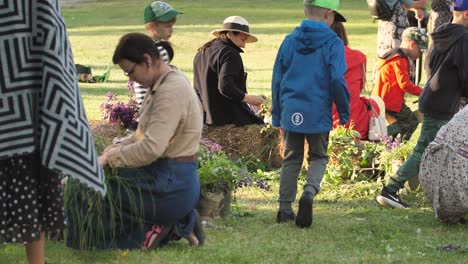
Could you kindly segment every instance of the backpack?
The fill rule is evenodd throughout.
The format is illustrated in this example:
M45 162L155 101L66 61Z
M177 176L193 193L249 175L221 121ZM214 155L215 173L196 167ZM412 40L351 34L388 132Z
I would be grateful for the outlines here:
M388 5L386 0L367 0L368 8L370 12L370 14L374 19L375 20L390 21L390 20L393 15L396 4L400 1L396 1L393 7L391 7Z

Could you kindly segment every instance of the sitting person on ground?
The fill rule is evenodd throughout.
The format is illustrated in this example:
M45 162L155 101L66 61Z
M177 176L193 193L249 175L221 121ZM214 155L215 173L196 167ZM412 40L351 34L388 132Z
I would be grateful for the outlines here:
M250 33L249 24L245 19L239 16L230 16L224 20L222 29L211 31L216 38L206 43L199 49L193 61L194 81L194 86L199 96L203 106L204 114L204 123L208 125L220 125L233 124L239 126L254 124L263 124L263 119L255 114L255 108L258 109L265 100L263 96L247 94L247 74L244 70L243 62L240 55L245 47L246 43L256 42L258 38Z
M398 208L405 208L409 206L401 200L397 192L404 187L405 183L412 178L418 176L421 162L421 157L428 144L433 141L439 129L449 121L460 109L462 98L468 96L468 44L468 0L454 0L453 5L453 19L452 23L445 24L439 27L435 32L431 34L433 42L427 56L426 68L428 80L422 93L419 99L419 111L424 114L421 128L421 132L413 151L403 164L394 175L390 177L388 182L382 189L377 199L379 203L387 207Z
M466 223L464 216L468 214L468 170L465 168L468 163L468 107L466 106L458 113L444 126L439 131L434 141L430 143L424 152L421 161L419 176L422 188L432 205L436 217L445 223L449 224Z
M100 165L116 168L121 182L125 182L126 188L122 188L118 181L109 180L108 189L114 196L113 200L118 201L118 206L104 198L106 204L103 211L95 214L111 217L103 218L102 228L95 230L104 234L105 241L99 241L95 248L114 248L127 249L142 248L146 249L158 247L172 238L185 237L192 246L201 246L204 242L204 236L195 207L199 200L200 188L197 172L197 160L195 155L198 150L202 129L202 109L198 98L187 77L178 69L165 63L159 51L160 46L172 53L171 46L165 41L155 43L150 37L139 33L128 33L120 39L113 56L113 63L118 64L131 81L136 81L149 88L142 105L137 130L128 137L114 143L105 149L99 160ZM69 217L68 227L67 245L76 248L80 248L79 235L73 225L81 225ZM135 208L143 210L143 214L136 216L130 212ZM85 228L98 228L92 225ZM138 199L131 200L132 195Z
M177 15L184 13L161 1L156 1L146 6L144 13L144 21L148 36L150 36L155 42L164 41L168 41L171 37L173 33L173 27L177 20ZM134 90L135 94L135 101L140 108L148 88L136 82L129 81L128 86ZM169 63L172 61L174 54L171 50L165 50L163 46L158 46L158 49L164 62Z
M400 47L392 50L378 58L378 75L372 94L380 97L385 102L386 118L388 124L388 135L396 137L400 133L403 140L408 140L416 129L418 125L418 120L415 114L405 103L404 96L408 93L419 96L423 89L410 81L410 60L415 60L421 57L423 51L427 49L428 41L428 37L424 31L415 27L406 28L402 36L403 40Z
M350 116L349 120L344 126L348 128L352 125L352 129L360 133L360 139L367 139L369 130L369 122L371 115L380 115L380 110L378 104L373 100L360 95L364 89L366 84L366 56L360 51L349 48L348 44L349 44L346 32L343 23L339 22L334 22L331 27L343 41L345 46L345 54L347 69L345 74L345 78L350 95ZM333 108L333 128L335 129L341 125L339 115L335 105Z

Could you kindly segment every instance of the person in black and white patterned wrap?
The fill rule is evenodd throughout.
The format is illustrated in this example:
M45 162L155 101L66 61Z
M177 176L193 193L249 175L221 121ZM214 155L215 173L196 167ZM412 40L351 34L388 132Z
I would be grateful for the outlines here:
M174 26L177 20L177 15L184 13L161 1L156 1L145 7L144 15L144 23L150 37L156 42L169 39L172 35ZM135 92L135 98L138 106L140 108L147 91L147 88L137 82L129 81L127 86ZM165 63L169 64L173 58L173 54L168 52L167 50L158 45L158 49L162 58Z
M45 232L63 229L64 225L61 177L70 176L105 195L104 175L99 163L76 80L76 73L65 25L56 0L40 0L32 1L4 0L0 6L0 104L0 241L6 243L24 243L29 263L44 263L44 250Z

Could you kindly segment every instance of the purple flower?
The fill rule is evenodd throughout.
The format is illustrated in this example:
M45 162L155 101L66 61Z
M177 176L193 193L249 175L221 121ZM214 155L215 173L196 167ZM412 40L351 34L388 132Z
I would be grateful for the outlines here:
M136 129L138 123L137 120L139 115L139 111L137 106L134 100L130 100L128 104L117 100L117 96L115 94L108 92L106 95L107 102L100 105L101 113L101 120L109 120L110 123L116 123L120 124L124 128L129 128Z
M392 150L397 148L401 146L402 145L401 136L399 133L395 138L394 140L392 136L383 137L381 140L384 144L387 150Z
M107 92L106 94L107 102L114 101L112 100L117 100L117 95L115 95L115 94L111 92Z
M206 147L209 151L213 153L217 153L222 150L222 146L214 142L207 138L203 138L200 142L202 145Z
M135 82L133 81L128 81L127 86L128 90L133 93L135 92L134 87Z

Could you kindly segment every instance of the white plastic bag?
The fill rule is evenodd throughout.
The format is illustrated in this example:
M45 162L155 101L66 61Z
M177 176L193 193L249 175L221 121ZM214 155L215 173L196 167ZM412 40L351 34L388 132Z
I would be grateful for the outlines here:
M371 140L380 140L388 135L387 132L387 127L385 118L382 116L377 114L371 103L372 111L372 115L370 118L369 122L369 126L368 139Z

